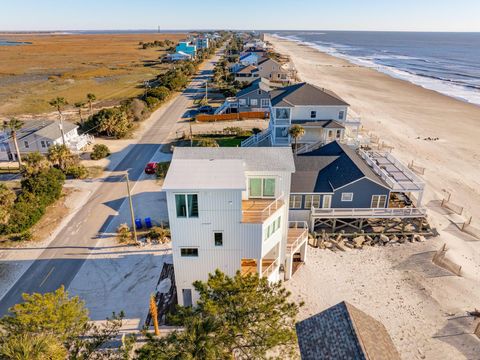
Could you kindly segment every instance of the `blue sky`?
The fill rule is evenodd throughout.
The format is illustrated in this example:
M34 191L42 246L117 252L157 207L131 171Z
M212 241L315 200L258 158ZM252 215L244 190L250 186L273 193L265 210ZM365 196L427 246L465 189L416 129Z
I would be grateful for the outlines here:
M391 30L414 31L480 31L480 0L299 0L295 1L275 0L127 0L2 0L0 8L0 30L54 30L129 29L154 29L159 25L164 29L269 29L330 30Z

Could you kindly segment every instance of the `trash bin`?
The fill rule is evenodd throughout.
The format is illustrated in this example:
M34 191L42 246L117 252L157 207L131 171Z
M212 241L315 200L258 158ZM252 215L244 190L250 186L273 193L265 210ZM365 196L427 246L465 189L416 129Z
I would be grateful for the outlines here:
M135 225L137 229L141 229L143 227L142 224L142 220L140 218L136 218L138 219L135 219Z
M147 217L144 219L146 228L150 229L151 227L152 229L152 222L150 217Z

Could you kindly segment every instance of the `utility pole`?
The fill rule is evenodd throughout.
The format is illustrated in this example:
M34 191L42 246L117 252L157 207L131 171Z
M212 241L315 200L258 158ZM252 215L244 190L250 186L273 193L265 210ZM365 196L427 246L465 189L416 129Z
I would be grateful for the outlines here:
M205 83L205 97L206 105L208 105L208 79Z
M128 196L129 200L130 211L131 217L132 226L133 234L135 242L138 242L136 228L134 212L132 199L129 181L128 171L125 175L127 187Z
M59 111L59 116L60 120L59 127L61 133L62 141L63 145L66 146L65 136L64 132L63 123L63 115L61 111Z

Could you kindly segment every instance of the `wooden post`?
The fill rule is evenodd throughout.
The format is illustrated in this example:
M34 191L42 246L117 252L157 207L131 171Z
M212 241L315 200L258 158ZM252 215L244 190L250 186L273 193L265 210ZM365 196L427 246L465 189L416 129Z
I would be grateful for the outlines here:
M158 317L158 311L156 302L155 297L154 295L151 295L150 300L150 314L151 314L154 326L154 331L156 336L159 336L160 334L159 330Z
M479 338L480 338L480 323L479 321L474 332L475 335Z

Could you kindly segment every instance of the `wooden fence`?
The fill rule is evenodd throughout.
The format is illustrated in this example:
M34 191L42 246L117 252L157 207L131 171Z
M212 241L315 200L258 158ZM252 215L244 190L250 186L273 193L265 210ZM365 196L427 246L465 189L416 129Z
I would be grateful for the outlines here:
M269 119L269 112L238 112L240 113L222 114L212 115L204 114L200 114L196 116L195 120L198 122L206 122L229 121L235 121L249 119Z

